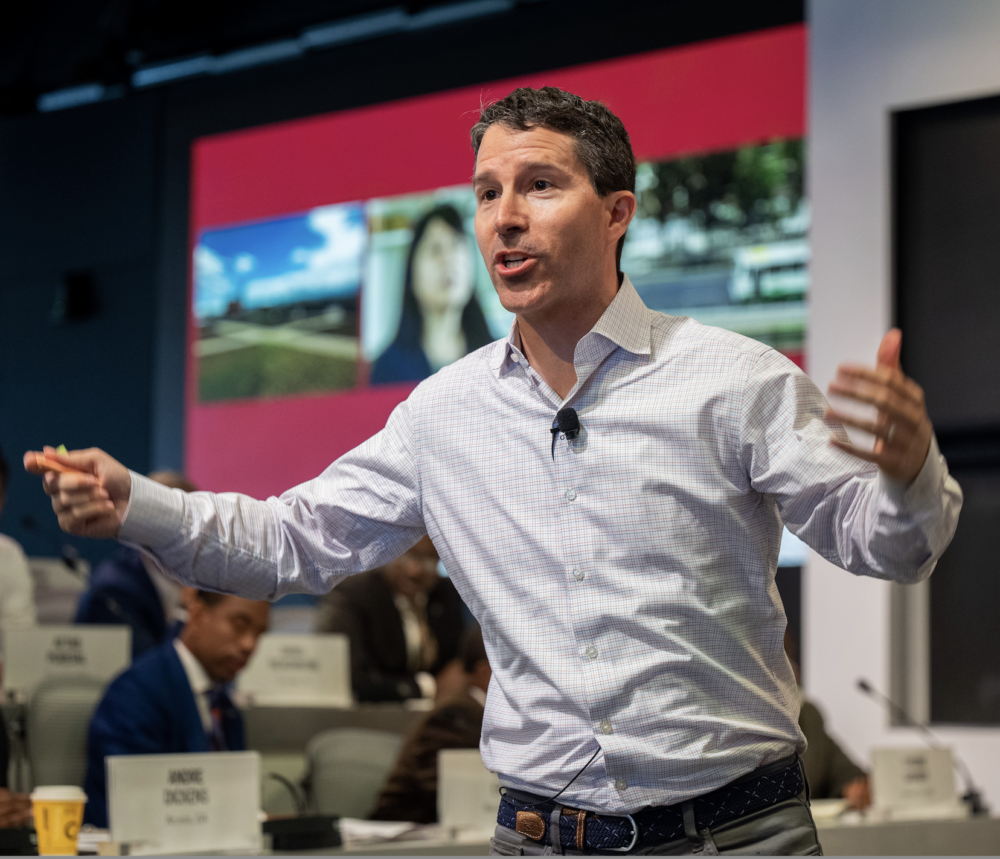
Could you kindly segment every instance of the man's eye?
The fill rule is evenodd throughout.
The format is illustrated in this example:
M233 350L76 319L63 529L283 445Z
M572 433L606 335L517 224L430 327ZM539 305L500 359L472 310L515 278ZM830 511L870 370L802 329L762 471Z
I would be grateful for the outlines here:
M545 180L536 180L534 183L534 189L539 191L543 191L550 187L550 183Z
M485 201L492 201L496 199L497 192L494 190L485 190L482 195L482 199Z

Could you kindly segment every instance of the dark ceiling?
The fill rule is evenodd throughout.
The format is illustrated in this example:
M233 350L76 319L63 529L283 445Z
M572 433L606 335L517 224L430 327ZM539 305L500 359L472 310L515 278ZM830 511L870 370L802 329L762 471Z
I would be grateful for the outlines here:
M33 110L40 94L85 83L126 84L136 68L151 63L205 52L218 53L274 40L298 36L304 28L400 6L412 14L455 1L406 3L397 0L38 0L34 2L4 2L0 3L0 113L9 114Z
M0 0L0 117L34 112L41 95L89 83L129 90L135 70L166 61L207 54L217 56L235 50L298 37L308 28L376 14L396 13L413 17L450 9L491 6L504 10L501 32L519 37L514 19L518 6L549 10L548 18L557 20L568 14L586 21L600 8L602 18L632 4L650 7L649 0L604 0L600 4L575 0L435 0L411 3L404 0L26 0ZM684 7L688 18L700 16L709 29L719 28L719 34L753 28L755 19L763 26L802 17L803 0L756 0L733 3L658 0L657 14ZM721 17L734 20L719 22L720 7L726 7Z

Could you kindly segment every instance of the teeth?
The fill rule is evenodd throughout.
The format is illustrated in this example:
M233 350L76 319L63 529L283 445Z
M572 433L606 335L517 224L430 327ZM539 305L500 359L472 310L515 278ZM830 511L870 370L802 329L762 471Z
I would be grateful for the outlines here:
M505 261L505 266L509 268L515 268L520 266L524 261L525 263L525 258L506 258Z

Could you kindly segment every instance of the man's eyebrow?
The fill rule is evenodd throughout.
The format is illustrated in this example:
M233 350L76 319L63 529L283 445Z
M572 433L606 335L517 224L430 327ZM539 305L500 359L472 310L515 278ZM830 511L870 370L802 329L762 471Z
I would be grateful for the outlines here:
M565 175L567 172L563 167L548 161L537 161L526 163L518 166L518 172L529 172L540 171L557 172ZM492 171L484 171L473 176L473 185L493 179L494 175Z

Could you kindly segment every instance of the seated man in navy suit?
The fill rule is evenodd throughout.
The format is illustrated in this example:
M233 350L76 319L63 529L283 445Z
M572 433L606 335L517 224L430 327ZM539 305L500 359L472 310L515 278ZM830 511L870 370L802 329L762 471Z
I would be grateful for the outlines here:
M146 653L110 684L91 721L88 737L88 766L84 789L88 797L84 821L99 827L108 826L105 757L111 755L238 751L245 749L242 718L230 700L225 688L246 664L268 624L269 603L185 588L182 595L187 605L189 620L177 637Z
M139 552L132 548L120 547L113 556L99 563L90 575L87 590L81 595L74 622L81 624L99 624L128 625L132 631L132 660L163 643L175 629L172 625L178 606L180 588L152 566L147 566ZM190 492L196 491L195 485L183 475L173 471L161 471L148 475L151 479L166 486Z

